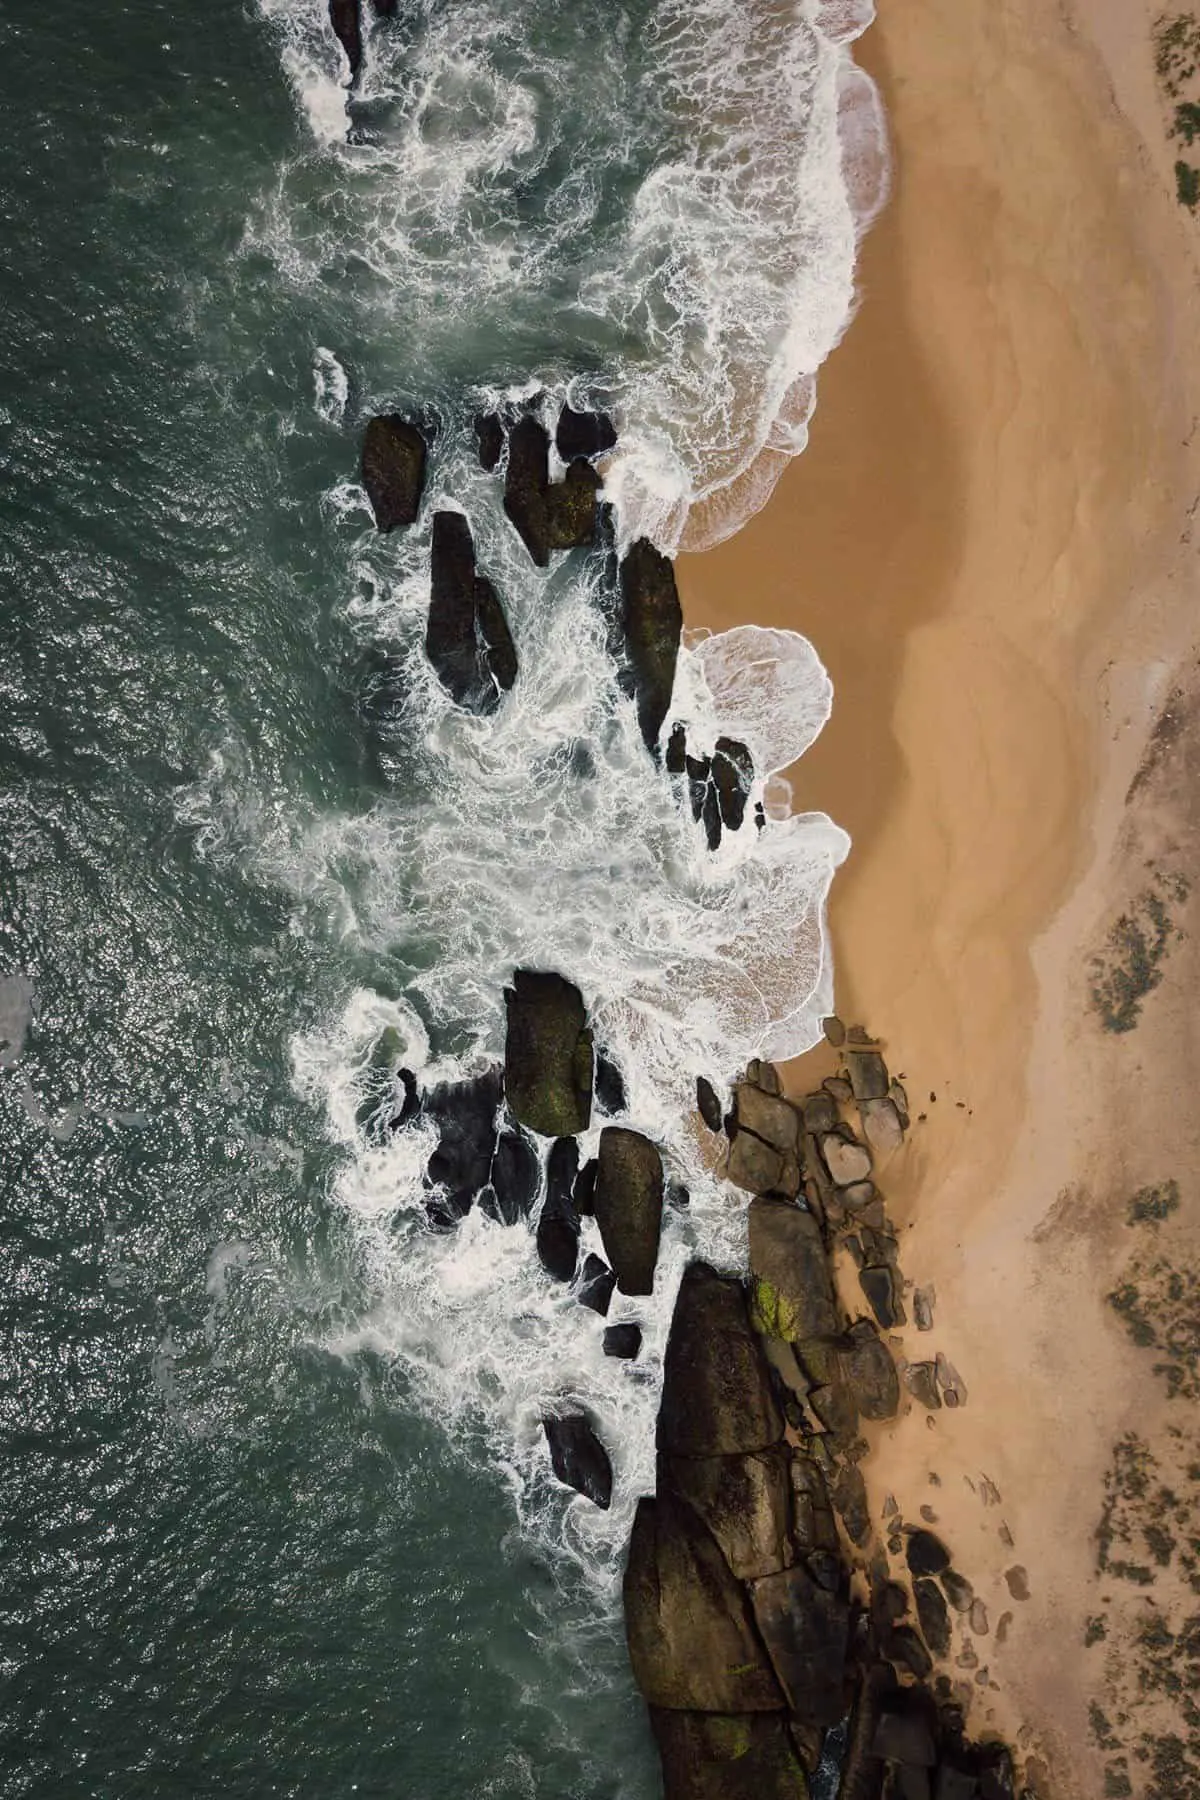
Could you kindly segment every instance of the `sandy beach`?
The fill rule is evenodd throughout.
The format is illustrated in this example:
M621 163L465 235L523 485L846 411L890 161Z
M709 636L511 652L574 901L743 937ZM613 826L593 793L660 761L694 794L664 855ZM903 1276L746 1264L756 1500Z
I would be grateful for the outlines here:
M881 1179L907 1279L936 1288L935 1332L897 1334L899 1355L947 1354L969 1390L965 1408L908 1414L878 1432L865 1468L877 1519L889 1494L909 1520L928 1507L986 1609L986 1633L957 1618L947 1673L971 1704L971 1729L1008 1736L1037 1795L1200 1794L1197 1730L1173 1685L1200 1674L1184 1623L1197 1606L1200 1451L1195 1435L1197 1113L1190 1095L1196 942L1199 588L1191 523L1200 493L1199 226L1177 202L1152 48L1153 10L1140 4L1060 8L1045 0L884 0L859 58L882 84L897 156L892 204L863 247L859 314L823 372L808 452L789 468L768 507L726 545L678 563L688 626L718 629L743 617L810 635L836 684L833 720L794 776L796 807L828 811L855 840L830 902L839 1012L878 1033L910 1093L914 1128ZM834 1066L823 1050L787 1071L801 1092Z

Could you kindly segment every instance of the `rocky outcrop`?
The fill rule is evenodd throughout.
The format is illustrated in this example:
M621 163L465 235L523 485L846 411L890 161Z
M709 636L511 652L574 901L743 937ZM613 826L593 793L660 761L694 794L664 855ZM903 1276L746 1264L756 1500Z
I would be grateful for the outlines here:
M843 1376L853 1395L858 1412L866 1419L879 1422L894 1417L899 1407L900 1389L898 1372L890 1352L869 1320L858 1320L850 1329L843 1343L841 1358Z
M356 78L362 63L362 44L360 10L360 0L329 0L329 17L334 32L348 60L351 77Z
M658 1423L658 1446L668 1456L735 1455L767 1449L783 1440L784 1425L758 1340L751 1329L742 1286L736 1279L721 1276L699 1261L686 1269L678 1294L664 1359L663 1388Z
M640 1352L642 1337L641 1329L636 1323L623 1322L606 1327L603 1335L602 1346L604 1355L626 1360L634 1360Z
M624 685L636 702L640 729L646 746L654 752L671 701L682 622L682 611L677 593L673 564L646 539L637 540L621 563L619 624L622 638L624 666L622 673Z
M590 1252L584 1261L580 1276L578 1295L581 1304L602 1315L607 1314L616 1283L616 1277L604 1260Z
M724 736L717 739L711 763L711 779L718 802L721 822L725 829L735 831L741 827L754 778L754 764L746 744Z
M594 1098L599 1109L611 1117L626 1111L628 1103L624 1079L619 1065L605 1051L599 1051L595 1058Z
M702 1075L697 1077L696 1087L697 1107L706 1126L714 1133L720 1132L723 1128L724 1117L720 1099L710 1081Z
M424 437L416 425L397 414L372 417L365 429L361 456L361 476L379 531L386 533L397 527L407 527L416 520L425 481L427 449ZM357 0L351 4L341 10L352 11L357 34ZM352 73L358 66L352 61Z
M623 1294L643 1295L652 1293L660 1235L663 1198L663 1169L659 1151L648 1139L634 1130L609 1126L601 1132L594 1204L603 1244Z
M848 1585L834 1557L834 1578L830 1586L816 1577L809 1567L799 1563L783 1572L749 1583L753 1614L792 1714L805 1724L824 1728L835 1724L846 1711L846 1666L850 1620Z
M814 1215L792 1203L758 1197L749 1208L750 1265L753 1282L752 1316L756 1328L765 1335L792 1341L836 1335L840 1329L821 1229Z
M473 422L478 446L480 463L485 471L491 472L497 467L504 449L504 427L498 413L478 414Z
M738 1083L735 1091L732 1133L726 1168L729 1180L752 1193L793 1198L799 1193L801 1174L801 1117L788 1101L747 1079Z
M424 1097L423 1113L438 1129L438 1144L428 1160L425 1183L433 1192L426 1208L432 1223L447 1228L463 1217L489 1181L497 1137L497 1122L502 1090L500 1069L492 1069L468 1081L437 1086Z
M544 1418L543 1425L550 1451L552 1467L559 1481L582 1494L604 1511L611 1505L613 1477L610 1459L588 1419L581 1415Z
M552 1277L563 1282L571 1282L575 1277L579 1254L580 1222L573 1201L572 1189L578 1168L578 1145L573 1138L558 1138L551 1147L547 1160L546 1195L537 1225L536 1236L537 1251L543 1266Z
M530 1213L536 1200L540 1183L540 1163L536 1147L528 1136L518 1127L508 1126L500 1132L491 1164L490 1182L495 1204L495 1216L504 1224L513 1224Z
M613 449L617 442L617 433L608 413L593 411L577 411L565 404L558 418L555 436L556 449L563 462L568 464L579 458L595 458Z
M573 1136L587 1129L590 1122L594 1055L582 997L577 987L553 972L518 970L505 996L507 1015L505 1087L510 1112L526 1127L547 1137Z
M651 1723L662 1761L665 1800L808 1800L808 1783L783 1714L768 1713L733 1715L651 1709Z
M594 541L597 521L597 494L602 483L589 461L581 457L569 463L563 483L549 483L549 438L543 426L531 415L524 416L509 433L509 449L503 508L538 566L548 567L551 551L586 546Z
M424 651L443 686L459 706L483 715L497 709L502 694L513 686L518 671L517 656L501 604L491 583L477 575L473 542L466 518L457 512L437 512L433 520L431 597Z
M669 1492L690 1506L712 1534L733 1574L744 1581L776 1573L794 1561L790 1528L791 1503L790 1452L782 1446L740 1456L660 1458L658 1492Z

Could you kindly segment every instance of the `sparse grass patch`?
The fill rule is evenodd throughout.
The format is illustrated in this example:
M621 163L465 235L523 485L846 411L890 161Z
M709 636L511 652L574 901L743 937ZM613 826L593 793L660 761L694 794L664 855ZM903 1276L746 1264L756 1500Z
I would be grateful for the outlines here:
M1141 1188L1130 1199L1128 1207L1128 1225L1135 1226L1141 1224L1157 1225L1178 1210L1180 1202L1178 1183L1173 1179L1166 1182Z
M1146 889L1112 925L1103 951L1092 959L1091 999L1104 1029L1118 1034L1133 1031L1139 1020L1144 1000L1162 981L1164 963L1172 939L1176 934L1166 900L1182 901L1188 894L1188 883L1181 877L1158 873L1156 887Z
M1178 201L1190 211L1195 211L1200 204L1200 169L1189 164L1182 160L1177 160L1174 166L1177 196Z

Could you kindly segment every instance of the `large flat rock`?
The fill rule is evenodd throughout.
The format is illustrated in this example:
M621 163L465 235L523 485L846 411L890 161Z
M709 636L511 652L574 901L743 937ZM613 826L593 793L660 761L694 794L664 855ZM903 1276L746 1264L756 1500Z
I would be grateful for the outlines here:
M799 1563L787 1570L750 1583L749 1590L755 1620L791 1710L802 1723L826 1727L835 1724L845 1713L845 1669L849 1632L849 1606L842 1594L821 1586L803 1565Z
M770 1335L793 1341L837 1335L840 1327L821 1230L815 1215L787 1201L758 1197L749 1206L749 1247L755 1324Z
M663 1165L657 1147L638 1131L610 1125L601 1132L594 1200L594 1211L606 1252L621 1289L626 1295L647 1295L652 1292L660 1236L663 1199Z
M658 1423L658 1446L666 1455L701 1457L738 1454L765 1449L782 1441L785 1423L774 1396L762 1350L750 1326L742 1283L719 1275L703 1262L693 1262L685 1272L677 1298L664 1360L664 1381Z
M808 1800L809 1786L782 1714L733 1715L671 1711L651 1708L651 1722L662 1761L664 1800Z
M518 969L511 988L505 991L507 1017L505 1088L509 1109L518 1122L548 1137L573 1136L586 1130L590 1122L593 1055L582 997L577 987L556 973Z
M790 1530L791 1498L790 1454L785 1445L744 1455L707 1458L674 1457L660 1459L659 1492L668 1491L689 1505L703 1521L720 1548L731 1571L742 1581L763 1576L790 1566L794 1559Z

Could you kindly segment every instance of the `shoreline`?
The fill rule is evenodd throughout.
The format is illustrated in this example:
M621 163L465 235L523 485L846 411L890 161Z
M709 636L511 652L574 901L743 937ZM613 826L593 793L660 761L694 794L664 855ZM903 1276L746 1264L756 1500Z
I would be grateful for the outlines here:
M1083 1645L1098 1593L1095 1538L1114 1443L1133 1419L1163 1419L1158 1382L1122 1337L1104 1300L1129 1256L1126 1196L1190 1152L1178 1052L1187 998L1165 978L1130 1033L1098 1030L1089 974L1138 877L1149 811L1169 841L1171 753L1129 810L1125 800L1160 708L1193 650L1180 537L1200 480L1189 436L1188 372L1178 359L1196 324L1195 256L1168 191L1145 72L1129 63L1130 24L1105 6L1095 36L1127 58L1107 72L1091 39L1039 0L949 6L917 19L886 3L856 55L881 85L895 149L892 200L862 248L859 311L822 373L809 444L762 511L730 542L677 564L687 625L720 629L743 618L803 630L835 680L834 717L793 774L797 810L827 810L854 842L828 909L839 1013L876 1031L908 1078L915 1128L881 1177L909 1278L936 1286L938 1343L968 1383L970 1406L921 1428L911 1415L877 1433L865 1470L875 1518L885 1492L910 1516L931 1500L991 1616L1014 1615L1007 1645L980 1640L972 1672L948 1671L976 1691L970 1724L1007 1734L1052 1775L1054 1792L1089 1795L1136 1764L1107 1762L1089 1710L1113 1679ZM787 1070L789 1092L814 1086L833 1065L820 1049ZM1000 1494L1010 1550L979 1501L982 1474ZM1012 1605L1004 1573L1015 1562L1028 1571L1029 1599ZM1153 1104L1130 1092L1131 1069L1158 1086ZM1174 1130L1179 1152L1157 1157ZM1148 7L1140 40L1150 60Z

